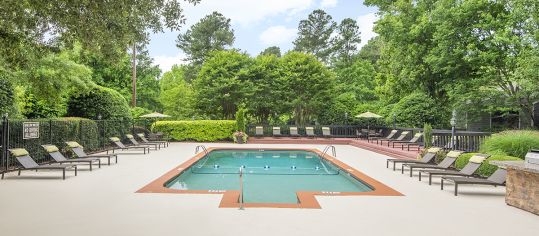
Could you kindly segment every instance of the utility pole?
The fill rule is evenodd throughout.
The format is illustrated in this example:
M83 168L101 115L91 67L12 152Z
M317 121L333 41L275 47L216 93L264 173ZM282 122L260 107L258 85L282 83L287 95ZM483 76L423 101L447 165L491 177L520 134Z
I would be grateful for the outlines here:
M132 94L131 105L132 107L136 107L136 45L137 44L133 43L132 48Z

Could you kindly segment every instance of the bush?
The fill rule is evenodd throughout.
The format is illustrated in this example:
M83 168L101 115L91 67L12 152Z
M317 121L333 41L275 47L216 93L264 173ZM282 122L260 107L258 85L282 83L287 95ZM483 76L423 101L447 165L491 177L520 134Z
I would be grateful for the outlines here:
M484 140L481 146L480 151L485 153L494 154L506 155L518 157L524 159L527 152L531 149L539 149L539 132L535 131L527 130L514 130L510 131L506 131L492 135L492 136Z
M245 131L246 127L245 110L242 108L240 108L236 113L236 118L237 130L243 132Z
M153 124L152 131L157 132L162 132L168 134L168 136L174 140L181 141L197 141L201 142L208 141L229 140L231 139L231 135L237 127L236 121L230 120L197 120L195 121L158 121Z
M432 127L430 124L426 123L424 125L423 132L424 148L426 149L432 146L432 142L433 138L432 133Z
M0 70L0 116L4 114L5 113L11 113L14 107L15 100L14 89L12 85L7 79L2 70Z
M433 124L437 124L440 126L442 126L448 122L448 119L444 119L444 115L447 115L448 112L441 107L436 105L435 101L427 95L422 93L413 93L403 98L393 107L392 111L396 116L397 125L407 127L421 127L426 123ZM393 117L387 117L387 122L392 122Z
M480 167L476 172L476 174L478 174L482 176L487 177L489 176L497 170L497 166L489 164L490 161L512 161L521 160L520 158L511 156L503 155L493 155L487 159ZM478 153L465 153L460 156L457 160L455 164L456 168L460 170L461 169L466 165L471 157Z
M100 114L103 120L120 120L130 122L132 119L128 104L124 97L116 91L112 89L99 86L97 86L84 93L76 94L71 96L68 102L67 115L70 116L82 117L90 119L96 119Z

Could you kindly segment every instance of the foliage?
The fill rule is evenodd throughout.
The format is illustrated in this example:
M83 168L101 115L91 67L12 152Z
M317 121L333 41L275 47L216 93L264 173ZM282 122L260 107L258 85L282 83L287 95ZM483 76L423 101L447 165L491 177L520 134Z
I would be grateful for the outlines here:
M481 144L480 151L491 154L496 154L514 156L519 158L524 159L527 152L531 149L539 149L539 132L530 130L511 130L498 133L493 135L485 139L483 143Z
M214 118L233 119L238 107L252 92L252 84L250 80L249 68L252 61L247 55L234 51L216 51L205 61L194 84L197 89L195 95L197 102L197 107L202 113Z
M360 50L357 56L360 59L370 61L373 65L377 65L377 63L381 56L381 52L384 44L384 42L380 36L376 36L376 37L370 39Z
M281 50L278 46L272 46L265 49L259 54L262 55L273 55L277 57L282 57Z
M66 111L66 104L62 102L54 103L50 101L44 99L40 99L25 90L24 95L21 102L22 103L21 112L23 116L29 119L50 118L59 117L65 115Z
M99 116L106 120L120 120L128 124L132 119L127 102L119 93L112 89L99 86L97 86L83 93L71 95L67 105L67 115L70 116L82 117L91 119L95 119Z
M236 121L231 120L198 120L194 121L158 121L153 124L152 131L155 132L163 132L174 140L181 141L196 141L201 142L225 140L229 140L231 138L230 134L234 132L237 127Z
M131 107L130 109L129 107L130 113L132 118L136 119L143 115L147 114L152 113L152 111L141 107Z
M396 120L398 125L406 127L420 127L426 123L433 124L437 124L440 126L447 126L444 117L444 110L440 107L436 105L434 100L427 95L422 93L413 93L403 98L393 107L392 111L396 116ZM389 123L390 122L389 117L387 117Z
M236 112L235 118L236 116L236 120L237 128L236 130L241 132L245 132L246 128L246 122L245 113L245 109L241 108Z
M432 127L430 124L426 123L425 122L423 129L423 135L424 145L424 149L427 149L431 147L432 145L433 138Z
M294 42L295 50L300 52L311 53L322 62L327 62L332 52L331 41L331 37L336 27L336 25L331 16L322 10L318 9L309 14L308 18L300 21L298 28L298 37Z
M270 119L276 119L277 114L281 114L285 113L283 106L283 93L286 88L283 85L282 72L285 68L282 67L282 61L274 55L260 55L254 59L254 62L249 69L250 78L249 79L253 85L253 92L246 102L246 107L255 120L259 124L268 124Z
M288 109L293 111L294 118L297 125L304 125L313 120L324 112L322 108L326 104L332 100L332 94L335 84L334 74L328 69L312 55L292 51L284 55L282 59L283 74L280 80L284 87L283 91L285 100L282 102Z
M0 116L1 116L6 113L11 113L15 107L15 98L14 89L11 82L8 79L9 75L8 75L7 71L1 70L0 68Z
M160 95L159 100L163 107L163 113L178 119L188 119L195 115L194 106L194 92L192 86L185 81L186 66L173 66L169 72L166 72L160 80Z
M496 171L498 167L494 165L489 164L490 161L516 161L521 160L520 158L511 156L503 155L493 155L487 159L484 163L482 163L478 170L475 173L481 176L487 177L491 175ZM460 170L461 169L466 165L471 157L478 153L465 153L460 156L457 160L455 164L455 167Z
M359 27L356 21L350 18L346 18L338 25L337 29L338 35L334 38L332 43L334 48L333 50L337 61L343 62L346 64L352 62L352 58L357 52L358 46L361 42L361 32L359 31Z
M231 46L235 40L234 31L231 27L231 20L222 15L221 13L213 12L213 13L204 17L183 34L178 35L177 43L177 47L183 50L188 55L188 60L195 64L202 64L212 51L224 50L226 46Z
M248 139L248 135L245 132L239 131L233 133L232 138L234 143L239 143L239 140L241 137L242 143L247 143Z

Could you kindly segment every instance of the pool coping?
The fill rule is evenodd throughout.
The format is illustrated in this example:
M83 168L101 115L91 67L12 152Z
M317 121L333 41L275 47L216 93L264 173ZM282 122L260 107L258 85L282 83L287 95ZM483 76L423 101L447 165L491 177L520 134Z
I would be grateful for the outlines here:
M290 203L244 203L243 206L247 208L292 208L315 209L322 209L315 196L404 196L403 194L350 166L332 156L327 154L323 155L321 151L317 149L287 148L264 148L264 150L292 150L313 152L345 171L358 180L366 184L374 190L367 192L305 192L301 191L296 193L298 200L298 204ZM222 208L240 208L239 200L240 192L237 190L184 190L172 189L165 187L166 183L180 175L207 154L201 152L143 187L135 193L163 193L186 194L223 194L219 207ZM260 148L214 147L207 148L208 153L217 150L260 150Z

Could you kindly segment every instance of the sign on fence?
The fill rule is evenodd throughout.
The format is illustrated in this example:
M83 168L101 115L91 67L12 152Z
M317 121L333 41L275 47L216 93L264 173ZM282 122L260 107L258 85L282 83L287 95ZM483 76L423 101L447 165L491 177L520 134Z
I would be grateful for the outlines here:
M38 122L23 122L23 139L35 139L39 138L39 131L40 123Z

